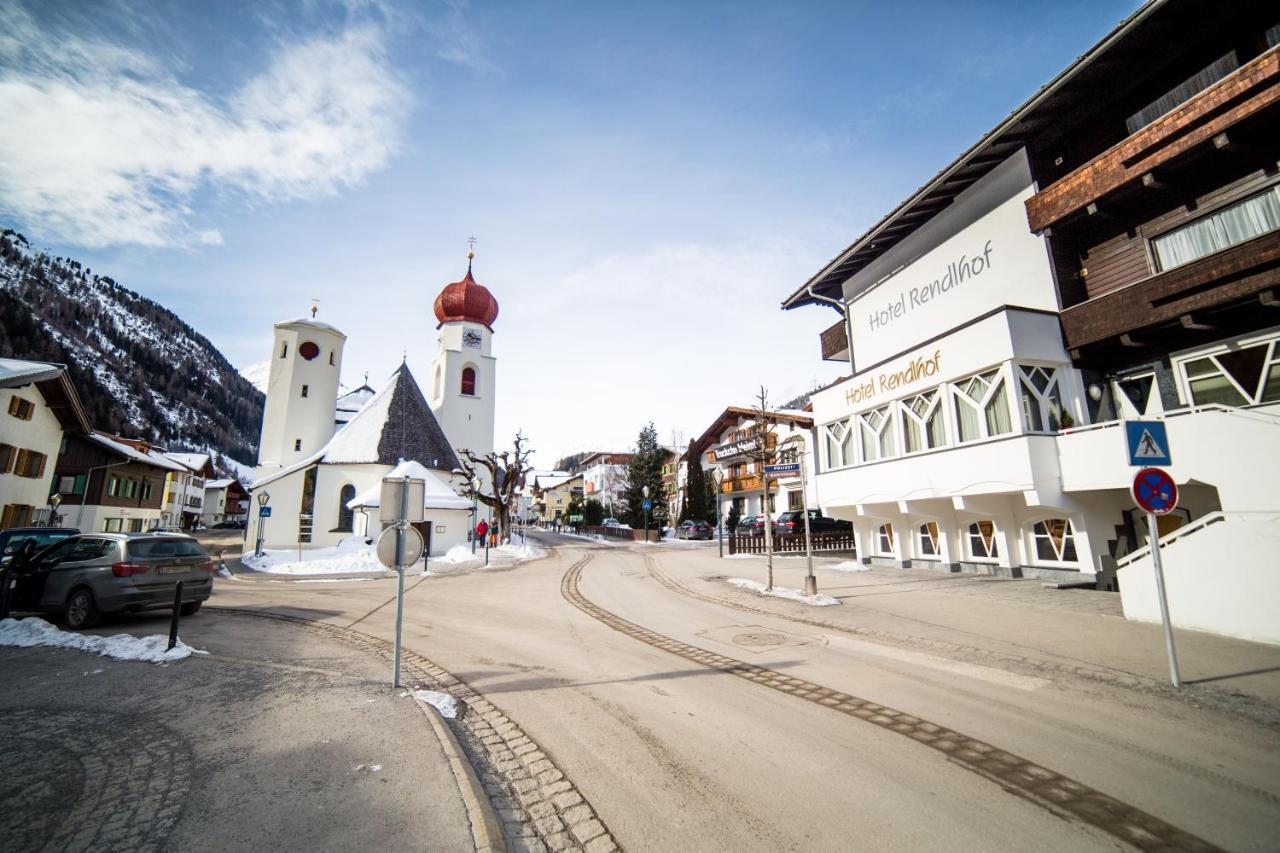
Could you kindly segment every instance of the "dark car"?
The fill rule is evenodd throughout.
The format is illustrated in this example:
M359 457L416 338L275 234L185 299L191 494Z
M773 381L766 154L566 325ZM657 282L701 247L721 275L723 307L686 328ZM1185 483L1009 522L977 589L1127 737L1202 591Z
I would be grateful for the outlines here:
M692 540L702 539L709 540L713 538L713 532L711 526L707 522L698 520L687 520L680 525L676 530L676 536L681 539Z
M15 554L20 550L27 541L32 541L37 550L41 550L65 538L78 534L79 530L75 528L36 527L34 528L13 528L0 531L0 566L7 565Z
M764 527L766 520L766 516L746 516L740 520L734 532L739 535L764 535Z
M245 521L227 520L211 525L209 529L245 529L246 525Z
M820 510L807 510L809 518L809 529L812 534L821 533L852 532L852 525L850 521L832 518L821 515ZM798 534L803 534L805 530L804 510L793 510L782 513L774 525L774 532L779 535Z
M76 630L94 626L104 613L166 608L173 605L177 580L184 581L181 610L184 615L193 615L212 594L214 563L197 541L189 536L163 533L103 533L72 536L48 547L15 569L18 581L12 600L13 609L63 615L68 626Z

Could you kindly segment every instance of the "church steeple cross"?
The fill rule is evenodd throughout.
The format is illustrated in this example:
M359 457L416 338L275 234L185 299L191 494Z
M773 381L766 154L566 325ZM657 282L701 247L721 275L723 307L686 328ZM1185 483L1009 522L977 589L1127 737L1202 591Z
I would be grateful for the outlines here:
M316 316L318 309L319 297L313 297L311 306L310 310L313 320Z

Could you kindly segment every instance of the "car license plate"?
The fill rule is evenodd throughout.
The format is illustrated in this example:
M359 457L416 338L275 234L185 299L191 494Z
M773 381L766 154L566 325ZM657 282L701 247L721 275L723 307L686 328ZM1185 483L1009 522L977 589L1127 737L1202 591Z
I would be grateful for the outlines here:
M173 566L163 566L158 569L158 574L172 574L187 573L187 567L179 565Z

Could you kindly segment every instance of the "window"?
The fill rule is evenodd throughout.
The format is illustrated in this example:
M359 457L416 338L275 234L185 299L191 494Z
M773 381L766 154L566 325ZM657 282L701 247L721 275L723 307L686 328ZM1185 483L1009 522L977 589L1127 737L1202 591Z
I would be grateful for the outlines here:
M903 413L905 449L908 454L945 446L946 438L939 392L934 390L899 403Z
M301 386L301 397L306 399L309 395L309 385L305 384Z
M968 532L968 547L969 555L972 559L984 561L998 559L998 546L994 522L989 520L982 520L969 525Z
M1062 428L1063 408L1060 392L1058 370L1052 367L1024 366L1020 365L1018 368L1022 407L1027 430L1033 432L1057 432Z
M1273 188L1153 239L1151 243L1161 270L1167 270L1230 247L1280 228L1280 188Z
M868 462L898 456L896 437L890 405L859 414L856 418L858 423L862 450L862 462Z
M116 497L120 496L120 479L115 476L111 476L108 483L107 494L112 497Z
M30 505L9 504L5 506L0 516L0 529L29 526L33 509Z
M1164 410L1154 372L1142 374L1115 379L1112 383L1112 395L1116 403L1118 416L1122 419L1139 417L1150 414L1158 414Z
M8 409L9 414L19 419L26 420L31 420L34 410L34 404L26 399L16 396L11 397Z
M937 556L940 554L939 545L939 529L936 522L928 522L920 526L919 531L919 552L921 556Z
M295 443L294 448L295 451L301 451L301 444L302 444L300 439L295 439Z
M143 480L141 486L141 499L148 502L151 498L153 490L153 486L151 480Z
M954 385L955 407L959 437L961 443L1013 432L1004 381L997 370L992 370L963 380Z
M1078 561L1072 524L1069 519L1055 518L1038 522L1034 525L1032 533L1033 551L1038 562L1057 562L1074 563Z
M1238 68L1238 58L1233 50L1218 59L1126 119L1126 127L1129 134L1134 134L1220 80Z
M876 534L877 553L886 556L895 556L893 537L893 527L891 523L884 523L877 529Z
M288 349L288 342L282 342L280 358L283 359L287 357Z
M124 519L120 518L109 518L104 520L104 532L122 532Z
M828 468L837 468L855 464L854 445L854 438L849 421L838 421L827 425L823 428Z
M143 522L141 518L129 519L129 532L142 532Z
M788 509L793 511L803 509L803 495L798 491L792 491L788 493Z
M329 357L329 364L334 367L335 364L335 352L331 351Z
M354 511L346 505L355 498L356 492L354 485L348 484L340 489L337 531L346 532L351 532L353 528Z
M0 474L9 473L11 470L16 457L17 448L11 445L5 444L0 444Z
M57 491L60 494L80 494L81 492L76 490L81 478L73 475L59 476Z
M26 478L40 478L43 474L47 456L37 452L18 448L13 469L14 475Z
M1196 405L1219 404L1233 406L1243 406L1280 400L1280 340L1272 340L1206 356L1186 360L1180 364L1192 399Z
M461 394L468 396L474 396L476 393L476 374L475 369L469 366L463 368L461 376Z
M138 482L131 478L124 482L123 496L126 498L136 498Z

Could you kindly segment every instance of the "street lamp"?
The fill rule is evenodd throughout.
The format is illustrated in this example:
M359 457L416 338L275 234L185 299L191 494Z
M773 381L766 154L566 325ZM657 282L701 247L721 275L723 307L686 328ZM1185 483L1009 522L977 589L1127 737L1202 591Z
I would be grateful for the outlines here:
M712 470L712 476L716 489L716 500L717 526L719 545L719 555L722 559L724 555L724 537L722 503L722 494L721 490L724 473L723 469L718 466Z
M52 527L61 525L55 523L57 520L57 510L62 500L60 494L56 492L50 496L48 503L50 510L49 522L47 526Z
M648 527L648 520L649 500L650 490L647 485L642 487L642 493L644 500L642 505L644 520L645 541L647 545L649 540Z
M264 540L263 531L264 519L266 515L265 510L270 499L269 492L263 491L257 495L256 499L260 508L258 515L258 529L255 550L255 556L262 557Z
M472 553L474 556L476 549L476 538L478 507L478 494L481 484L480 476L476 475L470 482L473 500L472 503L471 522L472 538ZM487 536L486 539L486 565L487 563L488 555Z

